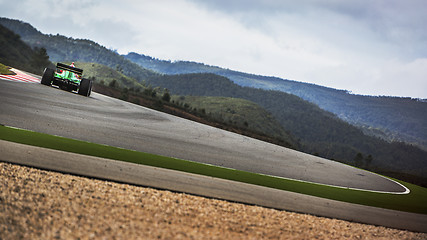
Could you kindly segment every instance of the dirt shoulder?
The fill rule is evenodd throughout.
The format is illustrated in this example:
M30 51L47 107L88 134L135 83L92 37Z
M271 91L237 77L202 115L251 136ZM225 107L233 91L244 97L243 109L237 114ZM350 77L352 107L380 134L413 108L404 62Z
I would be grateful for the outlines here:
M178 193L64 174L0 162L0 239L171 239L315 239L427 239L427 234L399 230L307 215L241 204Z

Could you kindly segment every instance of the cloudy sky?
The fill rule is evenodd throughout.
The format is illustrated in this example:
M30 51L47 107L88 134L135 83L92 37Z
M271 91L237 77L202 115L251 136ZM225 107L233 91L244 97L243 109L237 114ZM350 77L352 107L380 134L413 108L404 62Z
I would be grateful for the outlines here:
M357 94L402 96L420 98L427 98L427 0L318 0L163 0L75 0L71 1L41 0L0 0L0 15L28 22L45 34L61 34L69 37L91 39L122 54L132 51L166 60L189 60L250 73L279 77L341 89L345 89Z

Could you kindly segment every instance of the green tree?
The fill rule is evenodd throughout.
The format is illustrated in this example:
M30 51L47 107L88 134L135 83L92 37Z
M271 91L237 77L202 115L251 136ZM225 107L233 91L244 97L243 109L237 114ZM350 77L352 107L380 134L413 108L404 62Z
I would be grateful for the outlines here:
M117 80L114 80L109 83L109 87L116 88L117 86Z
M372 155L369 154L365 159L365 166L368 167L369 167L373 160L373 159Z
M123 88L121 92L121 94L120 99L123 100L127 101L129 98L129 89L127 88Z
M354 159L355 166L357 167L361 167L363 165L363 161L364 157L363 157L362 153L358 152L360 153L357 153Z
M38 47L34 48L32 57L31 58L30 65L37 71L42 72L44 68L48 66L50 64L49 57L45 48L36 48Z
M163 95L162 100L166 102L169 102L171 98L171 97L168 91L166 91Z

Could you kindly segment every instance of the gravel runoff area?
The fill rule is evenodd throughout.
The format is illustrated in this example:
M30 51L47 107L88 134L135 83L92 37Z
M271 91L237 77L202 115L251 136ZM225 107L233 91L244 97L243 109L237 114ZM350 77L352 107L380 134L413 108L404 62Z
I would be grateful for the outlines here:
M427 234L406 231L333 219L230 202L191 195L88 178L48 171L12 164L0 162L0 239L147 239L427 239Z

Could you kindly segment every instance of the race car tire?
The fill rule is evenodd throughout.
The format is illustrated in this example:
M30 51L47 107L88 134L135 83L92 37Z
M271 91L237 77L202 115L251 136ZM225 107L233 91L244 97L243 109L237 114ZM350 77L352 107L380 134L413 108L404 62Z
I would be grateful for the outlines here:
M92 87L92 81L88 79L84 78L83 78L80 83L79 90L78 89L78 94L89 97L91 93Z
M49 68L45 68L41 81L41 84L49 86L51 86L54 73L54 70Z

